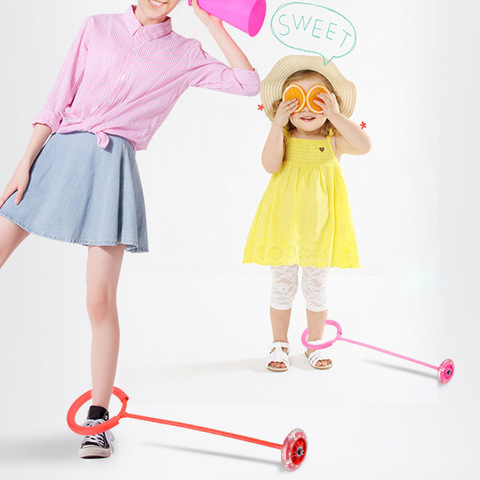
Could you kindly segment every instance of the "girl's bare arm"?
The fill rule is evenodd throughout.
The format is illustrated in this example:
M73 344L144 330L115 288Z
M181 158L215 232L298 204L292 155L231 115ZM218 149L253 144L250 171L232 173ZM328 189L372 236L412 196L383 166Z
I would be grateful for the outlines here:
M278 108L269 134L266 141L262 154L262 164L266 171L273 174L280 169L283 161L285 147L283 129L287 125L290 115L298 108L298 100L294 99L286 102L281 102Z
M369 135L354 122L343 115L339 113L329 119L341 135L340 137L336 137L336 150L340 155L344 153L356 155L362 155L368 153L371 149L372 145Z
M336 153L340 156L345 153L347 154L360 155L368 153L372 146L369 135L364 131L354 122L340 113L338 103L333 93L326 94L322 93L318 95L319 100L314 100L315 103L322 107L326 116L339 132L341 136L335 137L335 145Z

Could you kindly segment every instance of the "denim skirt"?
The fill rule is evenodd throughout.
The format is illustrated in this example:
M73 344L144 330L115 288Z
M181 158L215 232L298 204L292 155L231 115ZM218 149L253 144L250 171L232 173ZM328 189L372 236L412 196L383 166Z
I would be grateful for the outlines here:
M74 132L65 134L56 134L52 135L38 156L30 172L29 184L19 205L14 204L14 193L0 209L0 214L30 233L57 240L91 246L113 246L123 243L128 252L148 252L148 244L145 205L141 183L135 157L135 151L131 142L121 137L109 135L110 141L105 149L97 145L97 136L87 132Z

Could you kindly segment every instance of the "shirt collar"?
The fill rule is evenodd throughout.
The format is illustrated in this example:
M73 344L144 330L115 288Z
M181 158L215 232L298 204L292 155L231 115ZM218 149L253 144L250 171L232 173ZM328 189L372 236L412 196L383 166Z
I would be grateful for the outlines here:
M171 18L168 16L164 22L146 26L144 28L135 15L135 6L131 5L126 11L124 15L124 20L129 32L132 36L136 33L138 29L143 27L146 32L150 39L155 39L167 35L172 32Z

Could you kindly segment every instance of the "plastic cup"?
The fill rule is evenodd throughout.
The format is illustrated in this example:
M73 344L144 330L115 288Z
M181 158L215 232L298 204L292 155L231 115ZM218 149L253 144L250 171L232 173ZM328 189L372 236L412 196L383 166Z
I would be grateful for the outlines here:
M198 0L198 4L203 10L253 37L258 34L263 25L266 14L266 0ZM188 0L190 6L193 0Z

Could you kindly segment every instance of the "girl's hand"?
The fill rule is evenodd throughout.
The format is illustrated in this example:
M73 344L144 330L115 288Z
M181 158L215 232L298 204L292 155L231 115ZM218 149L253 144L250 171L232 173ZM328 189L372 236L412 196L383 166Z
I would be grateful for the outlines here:
M282 101L278 108L274 119L273 124L281 127L285 127L288 123L290 115L293 114L298 107L298 99L293 99L288 101Z
M340 113L339 106L334 93L330 93L326 94L325 93L321 93L317 95L318 101L316 98L313 102L322 107L324 115L329 119L333 116Z
M212 26L215 27L222 25L222 21L218 18L212 15L201 9L201 8L198 4L198 0L192 0L192 5L194 12L206 27L209 28Z
M15 204L19 204L26 189L28 185L30 176L29 171L22 167L18 167L15 171L3 194L0 198L0 207L2 207L6 200L15 192L17 192L15 199Z

